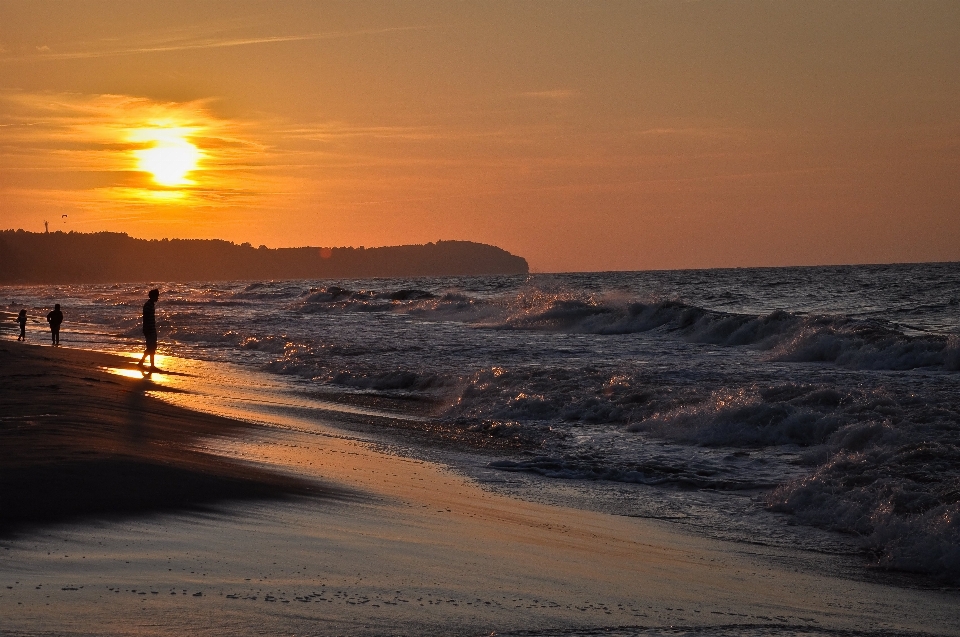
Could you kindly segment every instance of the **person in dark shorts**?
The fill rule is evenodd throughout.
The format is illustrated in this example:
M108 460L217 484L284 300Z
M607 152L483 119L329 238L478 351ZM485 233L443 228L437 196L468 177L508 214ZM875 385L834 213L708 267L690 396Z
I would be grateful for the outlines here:
M25 329L27 321L27 314L25 309L21 309L16 319L19 325L20 329L20 333L17 340L20 341L25 341L26 337L25 333Z
M55 304L54 310L49 313L46 318L50 326L51 332L52 344L55 346L59 346L60 342L59 333L64 316L60 308L60 304Z
M154 361L157 345L157 332L155 316L155 304L159 298L159 289L154 289L149 292L149 297L143 307L142 328L146 343L145 347L145 351L138 365L142 366L149 354L150 360L150 370L156 369Z

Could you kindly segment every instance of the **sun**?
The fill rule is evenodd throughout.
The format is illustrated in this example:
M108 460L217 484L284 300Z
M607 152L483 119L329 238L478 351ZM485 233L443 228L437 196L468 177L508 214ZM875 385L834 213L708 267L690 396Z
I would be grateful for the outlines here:
M152 174L154 182L161 186L168 187L186 186L195 183L186 177L189 173L196 170L203 154L188 138L192 130L185 128L145 128L133 131L130 136L131 141L151 144L151 146L133 151L137 161L137 169Z

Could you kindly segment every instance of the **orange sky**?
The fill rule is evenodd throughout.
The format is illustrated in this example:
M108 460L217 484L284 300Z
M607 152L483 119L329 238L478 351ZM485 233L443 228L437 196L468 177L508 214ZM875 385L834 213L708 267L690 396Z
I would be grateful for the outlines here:
M528 258L533 270L557 271L945 260L960 260L960 3L952 1L778 2L643 1L437 2L295 2L56 2L0 0L0 228L86 230L114 230L140 237L218 237L272 246L401 244L458 238L493 243ZM164 185L143 160L158 149L194 158L189 172L173 171Z

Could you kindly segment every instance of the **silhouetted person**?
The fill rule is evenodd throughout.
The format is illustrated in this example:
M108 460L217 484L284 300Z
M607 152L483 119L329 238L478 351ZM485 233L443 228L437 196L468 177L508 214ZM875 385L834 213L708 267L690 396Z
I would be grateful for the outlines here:
M60 304L55 304L54 310L49 313L46 318L50 326L51 332L52 344L55 346L59 346L59 335L60 327L63 321L63 314L60 308Z
M142 366L149 354L150 360L150 370L156 370L154 360L158 338L155 317L155 304L159 298L159 289L154 289L149 292L149 297L143 307L142 328L146 343L145 347L145 351L138 365Z
M19 324L20 329L20 333L17 340L20 341L25 341L26 336L25 333L25 329L27 321L27 314L25 309L21 309L16 319Z

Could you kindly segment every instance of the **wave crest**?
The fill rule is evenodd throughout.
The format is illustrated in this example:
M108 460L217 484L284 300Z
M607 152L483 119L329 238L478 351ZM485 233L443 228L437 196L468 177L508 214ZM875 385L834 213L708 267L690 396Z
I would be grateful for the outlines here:
M960 371L960 337L934 334L910 336L894 325L842 316L810 316L778 310L765 315L738 314L707 309L674 300L647 303L612 300L602 297L572 298L568 295L551 295L535 294L532 301L518 303L522 306L500 323L488 325L498 329L522 329L612 335L658 331L690 342L726 346L752 346L769 352L769 360L787 362L827 362L851 369L902 370L920 368L930 368L952 371Z
M836 431L831 437L824 452L829 456L810 476L783 484L768 495L767 502L770 509L792 514L800 523L858 535L877 566L935 575L950 581L960 581L960 446L957 439L925 439L916 431L887 421L850 424Z

